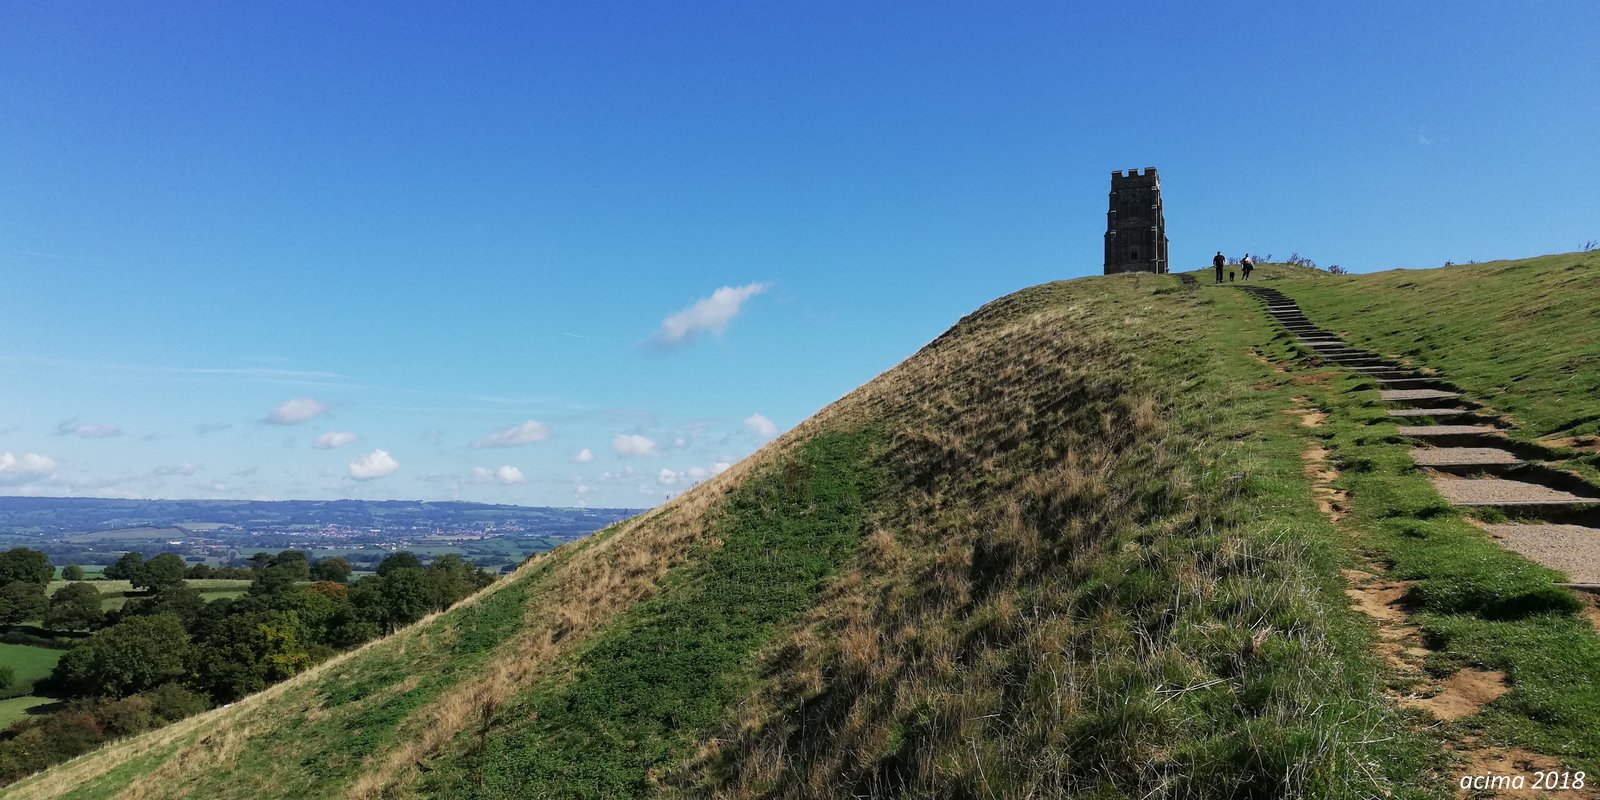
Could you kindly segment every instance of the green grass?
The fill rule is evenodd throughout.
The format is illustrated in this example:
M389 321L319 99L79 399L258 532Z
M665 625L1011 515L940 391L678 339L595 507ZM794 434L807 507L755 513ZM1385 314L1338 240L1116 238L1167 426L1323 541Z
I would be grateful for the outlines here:
M0 730L3 730L19 720L27 718L32 710L55 703L61 702L54 698L44 697L29 694L17 697L0 700Z
M102 594L102 609L108 611L122 608L130 600L147 596L147 592L134 588L128 580L99 579L86 581ZM200 592L205 600L239 597L245 594L251 584L249 580L214 579L185 580L185 586ZM70 582L56 579L47 586L47 594L53 594Z
M15 672L14 684L0 691L0 730L26 716L29 709L55 702L56 699L32 695L32 691L35 683L49 675L63 654L61 650L16 644L0 643L0 666L10 666Z
M860 433L822 435L803 445L787 472L774 471L739 488L716 533L723 544L670 577L657 595L635 607L573 660L572 674L552 680L504 707L481 729L463 736L456 754L430 762L423 793L464 797L501 797L521 794L534 786L542 796L638 796L650 792L652 774L674 766L703 732L756 680L751 656L785 621L806 608L861 537L863 505L875 484L870 464L871 436ZM796 469L805 474L800 485L785 482Z
M25 645L0 643L0 665L12 667L15 672L14 684L0 692L0 696L7 697L30 694L35 682L48 676L63 653L61 650Z

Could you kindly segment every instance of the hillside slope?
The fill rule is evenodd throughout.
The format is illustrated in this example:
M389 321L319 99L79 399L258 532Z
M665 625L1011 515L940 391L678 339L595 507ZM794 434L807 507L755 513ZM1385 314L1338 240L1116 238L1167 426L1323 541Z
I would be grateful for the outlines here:
M1436 796L1450 793L1450 756L1394 698L1369 622L1350 610L1341 573L1361 549L1320 510L1301 455L1320 441L1293 411L1314 395L1328 406L1362 396L1334 379L1301 380L1268 321L1241 292L1195 286L1175 276L1117 276L1035 286L986 305L919 352L728 471L657 510L540 557L470 601L238 703L108 747L13 786L4 797L276 797L877 796ZM1577 637L1572 608L1552 607L1547 616ZM1322 292L1319 276L1276 275ZM1568 753L1581 764L1596 755L1583 741ZM1548 588L1551 576L1532 568L1521 575Z

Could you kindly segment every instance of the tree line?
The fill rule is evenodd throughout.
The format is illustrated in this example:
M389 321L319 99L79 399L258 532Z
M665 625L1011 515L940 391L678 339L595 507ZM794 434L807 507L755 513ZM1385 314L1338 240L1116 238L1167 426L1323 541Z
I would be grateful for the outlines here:
M351 566L339 557L312 560L301 550L254 554L246 567L196 569L171 552L148 558L129 552L105 570L105 576L128 580L146 594L111 612L101 610L101 594L90 583L72 582L45 597L54 569L42 552L18 547L0 554L0 624L42 618L47 627L64 631L95 631L66 652L39 689L70 698L64 711L24 720L0 733L0 781L12 781L116 737L156 727L211 706L228 703L294 675L341 650L355 646L448 607L492 582L494 576L454 555L441 556L426 566L411 552L391 553L378 564L377 574L350 581ZM239 576L252 581L242 597L209 601L186 580Z

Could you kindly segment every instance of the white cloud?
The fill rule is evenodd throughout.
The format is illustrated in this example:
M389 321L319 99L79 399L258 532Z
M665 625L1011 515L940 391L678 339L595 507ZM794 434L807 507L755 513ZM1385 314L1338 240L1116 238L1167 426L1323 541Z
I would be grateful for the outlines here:
M728 470L731 466L730 462L720 461L714 463L712 467L712 475L719 475Z
M124 434L117 425L109 423L77 423L74 419L57 425L57 433L61 435L76 435L82 438L106 438L119 436Z
M619 454L625 456L651 456L657 454L657 443L653 440L638 434L617 434L613 439L613 448Z
M50 457L35 453L26 453L19 457L8 451L0 454L0 484L15 484L26 483L48 477L53 473L57 463Z
M672 347L685 343L703 331L721 335L748 299L765 291L770 285L765 283L752 283L737 287L724 286L716 290L710 297L701 299L690 306L665 318L655 336L657 343L664 347Z
M204 436L231 428L233 426L229 423L204 423L194 426L197 435Z
M686 476L693 481L700 481L710 476L710 471L703 467L695 466L687 469Z
M510 465L504 465L493 471L483 467L474 467L472 474L472 481L480 483L495 483L503 485L521 484L525 482L525 477L518 467Z
M348 468L350 476L357 480L370 480L386 476L395 472L399 467L398 461L386 451L382 449L375 450L350 462Z
M573 454L571 460L573 463L584 464L591 463L595 457L591 450L587 448L583 448Z
M680 474L668 468L662 468L658 473L656 479L657 484L664 486L671 486L676 484Z
M592 491L591 487L582 483L578 483L575 489L576 495L581 498L587 496Z
M356 441L358 437L354 432L328 432L320 435L313 443L313 448L326 450L337 448Z
M157 468L154 472L158 475L180 475L185 476L192 475L199 471L199 467L192 463L188 462L183 462L177 465Z
M477 440L470 445L474 448L491 448L520 446L549 439L550 430L543 424L533 420L529 420L521 424L512 426Z
M289 400L275 407L263 421L271 424L282 425L293 425L303 423L321 415L329 409L326 405L312 398L304 397L297 397Z
M743 420L743 424L748 428L764 438L772 438L777 432L778 428L770 419L759 413L754 413Z

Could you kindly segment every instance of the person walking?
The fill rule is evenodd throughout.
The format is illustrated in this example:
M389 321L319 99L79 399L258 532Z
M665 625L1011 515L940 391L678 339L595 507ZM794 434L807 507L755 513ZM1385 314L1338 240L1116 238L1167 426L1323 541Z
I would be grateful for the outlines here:
M1215 283L1219 285L1223 284L1223 277L1224 267L1226 263L1226 259L1219 250L1213 259L1213 263L1215 274Z
M1253 270L1254 266L1253 258L1247 253L1241 258L1241 268L1243 279L1248 281Z

